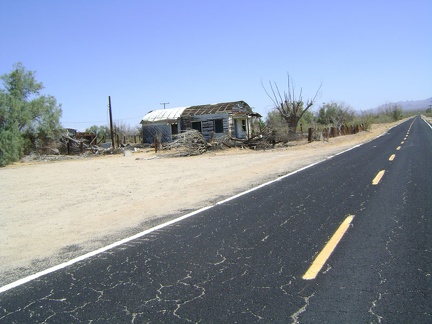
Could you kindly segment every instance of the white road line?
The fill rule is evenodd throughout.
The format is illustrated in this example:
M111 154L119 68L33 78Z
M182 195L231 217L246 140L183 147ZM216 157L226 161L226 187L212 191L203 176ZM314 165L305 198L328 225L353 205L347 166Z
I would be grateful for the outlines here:
M422 117L422 119L432 130L432 126L431 123L430 123L425 119Z

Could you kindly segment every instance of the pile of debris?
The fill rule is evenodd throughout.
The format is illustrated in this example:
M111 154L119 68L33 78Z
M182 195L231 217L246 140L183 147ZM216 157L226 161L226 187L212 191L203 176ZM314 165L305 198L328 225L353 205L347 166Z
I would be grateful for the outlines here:
M200 155L207 151L208 147L208 143L200 132L196 130L189 130L185 132L177 135L176 135L171 142L165 143L162 149L166 150L175 151L174 153L169 155L176 156L189 156Z
M60 140L60 146L59 148L62 154L73 155L78 154L82 154L90 151L94 154L98 154L103 148L85 140L75 138L64 133Z
M231 148L234 146L236 146L236 141L228 136L229 135L224 134L224 135L216 137L212 136L212 137L209 142L209 149L214 150L229 148Z

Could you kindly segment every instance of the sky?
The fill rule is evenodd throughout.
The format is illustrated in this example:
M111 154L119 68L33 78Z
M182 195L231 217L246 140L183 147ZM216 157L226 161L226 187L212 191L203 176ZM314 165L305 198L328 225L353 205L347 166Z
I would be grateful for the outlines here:
M82 131L93 125L109 125L107 96L111 97L113 118L116 122L136 127L147 112L157 109L169 108L243 100L264 117L274 108L272 100L266 94L263 87L269 88L269 82L276 83L282 92L287 89L287 74L293 81L295 93L305 100L312 99L321 85L313 110L324 103L333 101L347 105L359 112L390 102L425 99L432 96L432 0L363 0L359 1L319 0L121 0L76 0L72 1L50 0L0 0L0 75L11 72L15 63L21 62L27 70L36 71L36 79L44 84L43 94L54 96L62 106L62 126Z

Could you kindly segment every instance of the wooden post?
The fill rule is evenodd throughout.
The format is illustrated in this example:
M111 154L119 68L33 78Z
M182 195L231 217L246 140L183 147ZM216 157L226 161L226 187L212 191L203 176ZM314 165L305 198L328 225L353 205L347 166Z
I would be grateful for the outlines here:
M157 153L158 147L158 142L155 136L154 141L155 153Z
M108 99L109 97L109 111L110 123L110 127L112 143L112 148L115 149L115 142L113 129L112 114L111 103L111 99L109 95Z
M312 141L312 128L310 128L312 127L308 128L308 142L311 143Z
M330 130L330 137L337 137L337 131L336 127L331 127Z
M67 154L70 155L70 140L68 140L67 143Z

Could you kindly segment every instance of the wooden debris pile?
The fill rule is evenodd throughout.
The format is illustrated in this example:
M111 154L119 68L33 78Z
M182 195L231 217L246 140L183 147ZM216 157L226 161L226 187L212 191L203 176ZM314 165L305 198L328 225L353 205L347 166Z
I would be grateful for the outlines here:
M207 151L208 147L207 142L203 136L199 131L195 130L189 130L185 132L177 135L175 135L172 142L164 143L163 148L165 150L171 150L175 151L174 156L189 156L200 155Z
M276 143L274 137L269 137L261 135L249 139L244 142L244 143L248 148L256 150L264 150L272 148L274 148Z
M222 149L237 147L238 148L247 148L257 150L264 150L275 146L274 136L271 134L267 134L263 133L253 137L249 139L245 139L233 138L225 134L221 136L216 137L212 137L209 144L209 149L215 150Z
M232 139L227 135L221 135L223 136L214 137L212 136L209 143L209 149L216 150L218 149L231 148L234 146L236 146L236 141Z
M91 142L85 140L79 139L74 138L64 133L60 141L60 145L61 143L60 149L63 154L71 155L76 154L90 153L97 154L101 153L106 150L102 147L95 145Z
M277 142L278 144L278 139L276 135L276 132L267 127L264 127L261 131L261 133L246 140L244 140L244 145L251 149L258 150L264 150L268 149L276 147L275 146Z

